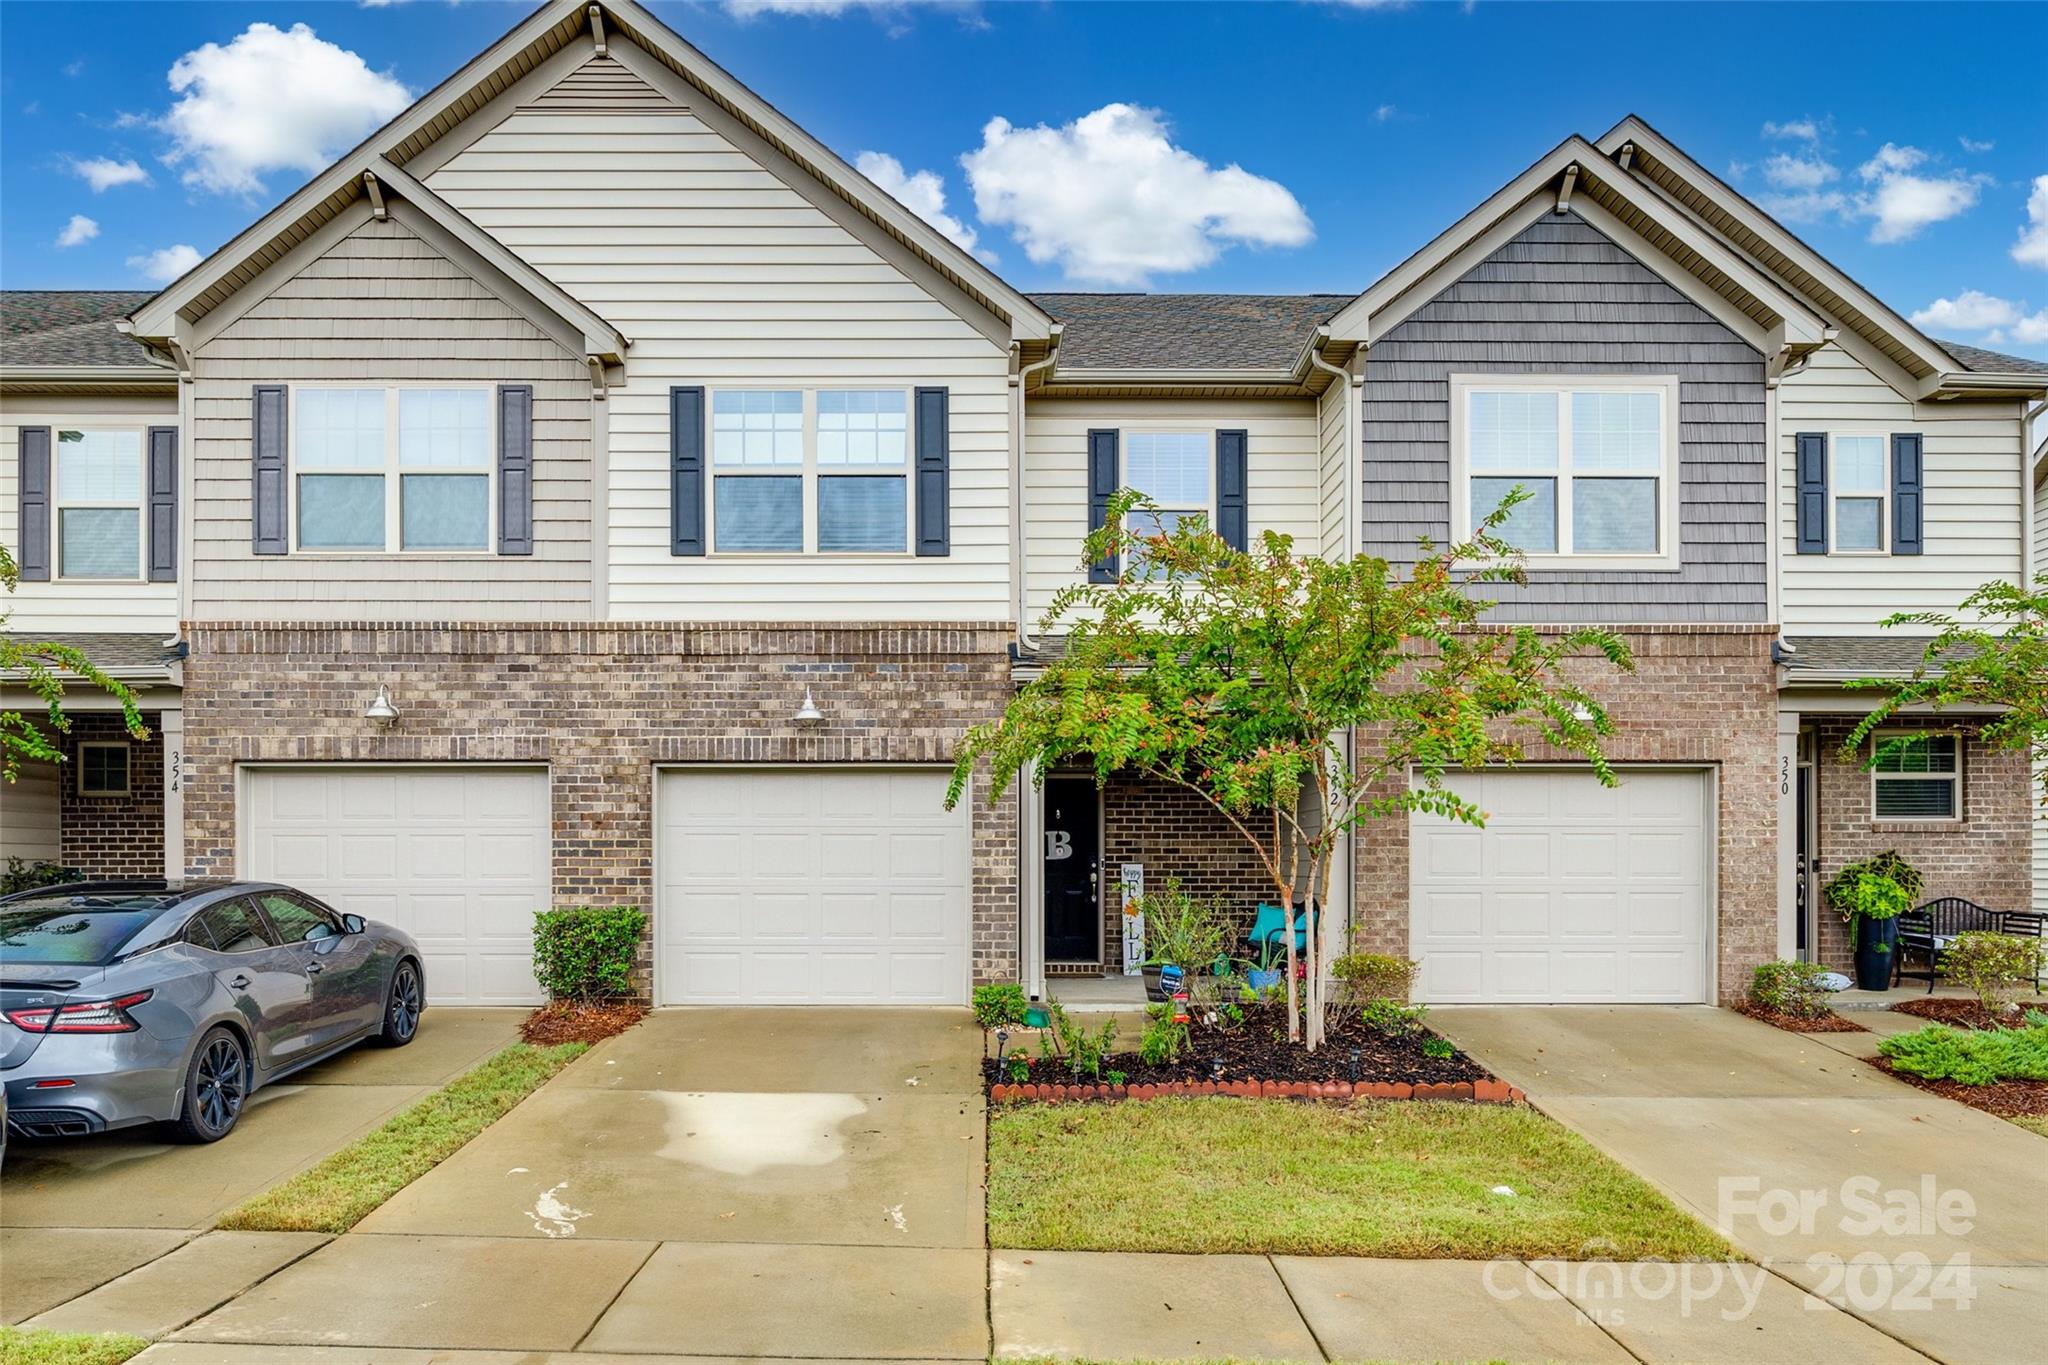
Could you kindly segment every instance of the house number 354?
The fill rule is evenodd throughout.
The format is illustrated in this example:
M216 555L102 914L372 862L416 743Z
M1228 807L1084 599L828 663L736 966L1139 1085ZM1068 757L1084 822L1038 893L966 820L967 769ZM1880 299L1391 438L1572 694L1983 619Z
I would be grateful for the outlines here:
M167 780L168 790L174 794L182 791L182 749L172 748L167 755Z

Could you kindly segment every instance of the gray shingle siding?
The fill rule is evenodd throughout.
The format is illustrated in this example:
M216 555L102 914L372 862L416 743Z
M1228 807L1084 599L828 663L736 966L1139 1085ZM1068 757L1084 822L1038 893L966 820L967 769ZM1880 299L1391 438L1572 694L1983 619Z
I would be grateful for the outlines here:
M1449 535L1449 376L1453 373L1676 373L1680 383L1680 569L1677 573L1531 572L1527 586L1489 585L1496 620L1541 622L1760 622L1766 620L1770 480L1762 356L1727 328L1574 213L1534 223L1373 345L1367 356L1363 400L1363 516L1365 549L1399 563L1413 562L1418 533L1442 543Z

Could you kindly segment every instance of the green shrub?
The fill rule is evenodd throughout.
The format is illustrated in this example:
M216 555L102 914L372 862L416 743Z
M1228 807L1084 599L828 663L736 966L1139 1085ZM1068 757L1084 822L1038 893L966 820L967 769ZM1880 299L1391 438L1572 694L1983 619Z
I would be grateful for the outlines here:
M984 1030L991 1030L1019 1025L1024 1023L1028 1004L1023 987L1015 982L977 986L972 995L973 1013Z
M1331 973L1341 985L1340 1003L1358 1007L1373 999L1386 999L1401 1003L1407 1002L1420 962L1401 957L1377 953L1351 952L1337 958L1331 965Z
M1140 1039L1139 1054L1148 1066L1163 1066L1176 1062L1190 1042L1189 1025L1174 1021L1172 1005L1163 1003L1147 1006L1147 1027Z
M1226 953L1230 935L1229 921L1220 898L1196 898L1186 893L1178 879L1168 877L1164 885L1139 897L1136 903L1144 918L1145 945L1149 954L1146 965L1177 965L1192 975L1201 972Z
M1818 963L1793 961L1774 961L1759 965L1754 971L1748 994L1751 1004L1770 1012L1805 1019L1825 1018L1831 1011L1829 1001L1830 993L1819 980L1829 972Z
M1410 1005L1385 997L1376 997L1366 1001L1359 1011L1364 1022L1390 1039L1421 1031L1427 1007L1423 1005Z
M1073 1075L1100 1079L1103 1061L1112 1047L1117 1030L1117 1022L1113 1017L1107 1020L1100 1029L1091 1031L1076 1023L1056 1001L1049 1004L1052 1035L1055 1046Z
M1822 890L1826 901L1846 920L1852 949L1859 945L1859 923L1865 919L1877 921L1894 919L1918 903L1923 887L1922 875L1893 850L1887 850L1868 859L1844 865Z
M81 871L47 860L27 861L19 857L10 856L7 860L5 871L0 873L0 896L18 892L80 880Z
M2029 1010L2024 1025L2012 1029L1958 1030L1937 1024L1882 1040L1878 1050L1896 1070L1929 1079L1948 1080L1971 1086L1990 1085L2007 1079L2048 1080L2048 1015Z
M1972 931L1959 934L1941 955L1942 973L1974 992L1986 1010L1996 1015L2014 1008L2020 986L2031 987L2043 971L2045 946L2042 940L1997 933Z
M552 1000L593 1001L627 995L632 989L631 977L648 916L636 907L577 907L546 910L535 913L534 968L537 981Z

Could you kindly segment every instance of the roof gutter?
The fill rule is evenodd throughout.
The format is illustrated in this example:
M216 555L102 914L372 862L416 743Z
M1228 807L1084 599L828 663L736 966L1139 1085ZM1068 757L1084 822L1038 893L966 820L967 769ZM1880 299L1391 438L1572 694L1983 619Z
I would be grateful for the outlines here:
M0 387L39 385L65 386L76 385L125 385L169 388L175 384L178 375L172 366L156 363L152 355L152 364L145 366L59 365L0 365Z
M1018 369L1009 379L1015 395L1014 410L1015 419L1011 434L1011 474L1015 497L1015 511L1012 517L1011 557L1015 588L1017 613L1015 634L1019 650L1034 652L1038 645L1030 632L1025 553L1027 496L1024 466L1026 393L1031 376L1044 371L1050 381L1052 367L1056 365L1064 326L1056 322L1051 325L1049 350L1041 359Z

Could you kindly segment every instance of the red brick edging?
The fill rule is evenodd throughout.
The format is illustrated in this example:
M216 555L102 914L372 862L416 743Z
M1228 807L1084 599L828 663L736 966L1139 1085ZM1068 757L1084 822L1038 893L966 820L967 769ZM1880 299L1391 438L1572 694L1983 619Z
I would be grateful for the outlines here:
M1440 1083L1360 1083L1342 1082L1208 1081L1118 1086L1103 1084L996 1084L988 1089L992 1103L1149 1100L1162 1097L1215 1095L1313 1100L1366 1098L1389 1099L1444 1099L1506 1104L1526 1102L1525 1092L1497 1079L1470 1082Z

